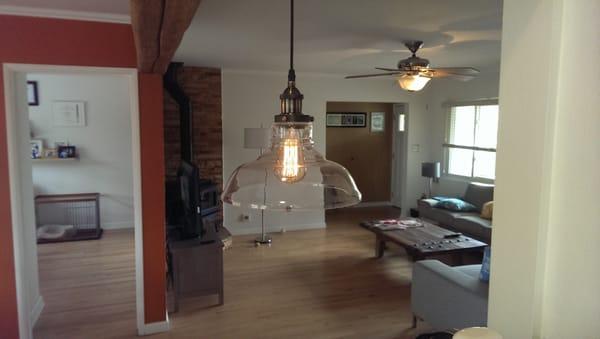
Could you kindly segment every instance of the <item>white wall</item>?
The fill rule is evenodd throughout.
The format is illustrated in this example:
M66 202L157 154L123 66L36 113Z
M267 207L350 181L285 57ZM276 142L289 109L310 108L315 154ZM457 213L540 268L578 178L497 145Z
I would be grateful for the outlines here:
M416 200L424 190L425 182L420 175L420 163L429 159L430 141L428 113L425 108L425 93L410 93L401 90L390 80L346 80L341 76L297 73L297 85L305 97L303 104L304 113L315 116L314 137L317 149L324 154L325 148L325 117L327 101L347 101L408 103L408 145L419 145L420 152L408 152L407 158L408 178L403 195L403 212L407 212L408 208L416 205ZM224 175L226 179L239 164L256 159L258 151L243 149L243 128L248 127L270 126L273 120L273 116L279 113L279 95L286 86L287 73L276 72L228 70L224 69L222 75L223 152ZM270 231L298 229L325 227L323 211L309 212L266 212L265 222ZM224 210L225 224L233 234L250 233L258 233L260 229L260 214L226 205ZM242 213L251 213L250 222L242 222L239 218Z
M597 203L600 181L597 176L600 171L600 115L597 110L600 105L600 46L597 42L599 28L600 4L597 0L545 0L529 1L505 0L500 93L500 124L495 201L488 326L498 330L506 338L597 338L600 331L600 267L596 259L600 256L600 210ZM585 65L585 72L573 72L573 65Z
M33 178L36 194L53 194L97 192L101 193L101 222L103 228L129 228L134 226L133 205L133 192L131 150L131 132L129 90L128 77L113 75L84 75L28 74L28 80L38 81L40 106L29 106L30 125L34 139L43 139L46 147L53 146L55 141L67 141L78 147L79 161L69 162L33 162ZM53 125L52 106L54 100L64 100L85 101L86 127L58 127Z
M447 109L444 104L451 102L457 102L472 101L481 99L498 98L499 78L499 73L482 73L477 77L470 81L465 82L442 79L432 81L427 91L428 97L427 99L431 116L430 132L431 138L431 160L443 162L443 147L446 131L446 125ZM460 196L464 194L469 181L443 176L438 183L434 183L432 190L434 194L450 196Z

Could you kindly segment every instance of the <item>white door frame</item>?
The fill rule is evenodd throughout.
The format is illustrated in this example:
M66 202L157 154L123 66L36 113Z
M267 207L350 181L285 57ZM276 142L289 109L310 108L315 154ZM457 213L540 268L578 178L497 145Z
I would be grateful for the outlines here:
M144 318L143 244L142 215L141 167L138 80L138 74L136 68L87 67L23 64L3 63L6 116L6 124L11 207L12 228L19 328L20 338L24 339L33 338L33 325L25 309L23 251L21 226L22 222L21 217L22 213L21 198L20 171L17 132L17 112L15 82L16 73L88 74L109 75L123 75L128 77L130 101L133 183L134 217L135 247L136 315L138 334L143 335L168 330L168 317L164 326L157 326L153 324L146 325Z

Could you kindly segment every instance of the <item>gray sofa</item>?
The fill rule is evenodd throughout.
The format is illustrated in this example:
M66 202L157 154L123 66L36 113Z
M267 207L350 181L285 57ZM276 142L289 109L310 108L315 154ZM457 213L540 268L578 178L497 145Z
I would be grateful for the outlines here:
M468 186L464 195L461 199L476 206L478 210L475 212L456 212L434 207L437 201L432 199L423 199L419 200L418 205L419 214L421 218L431 221L441 226L461 233L489 244L491 243L491 231L492 225L491 221L480 217L481 209L486 202L493 200L494 186L477 183L470 183Z
M424 320L435 329L439 330L460 329L470 327L487 325L488 293L488 283L479 280L480 265L472 265L453 267L448 266L437 260L424 260L414 263L411 292L411 309L414 316ZM416 317L414 324L416 327Z

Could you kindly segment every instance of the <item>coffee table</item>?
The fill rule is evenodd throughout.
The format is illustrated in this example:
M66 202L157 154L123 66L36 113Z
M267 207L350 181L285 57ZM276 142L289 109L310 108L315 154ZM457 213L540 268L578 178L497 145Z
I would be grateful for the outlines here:
M431 256L445 254L454 254L462 263L462 253L473 251L482 251L488 244L469 237L464 235L453 238L444 238L444 236L457 233L419 219L424 225L420 227L409 228L404 230L392 230L384 231L373 226L373 222L368 221L359 223L361 226L374 233L376 237L375 246L375 254L378 259L383 256L387 242L394 243L404 248L413 261L421 260Z

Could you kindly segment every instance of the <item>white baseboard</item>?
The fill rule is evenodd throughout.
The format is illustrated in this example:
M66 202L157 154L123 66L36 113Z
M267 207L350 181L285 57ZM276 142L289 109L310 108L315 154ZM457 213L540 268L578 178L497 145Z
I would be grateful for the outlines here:
M134 222L132 219L131 221L117 222L102 223L101 225L102 229L110 230L117 229L121 229L134 228Z
M353 206L355 208L369 207L388 206L393 206L392 202L388 201L377 201L373 202L362 202L358 204Z
M294 231L326 228L326 223L322 222L323 223L301 224L290 225L282 226L284 225L274 226L270 226L266 227L266 233L281 233L282 229L286 232L290 231ZM231 233L233 235L244 235L261 234L261 225L254 225L252 226L245 226L237 228L227 226L227 228Z
M164 332L166 332L170 330L170 323L168 313L166 315L166 319L165 321L146 324L141 328L138 328L138 335L141 336L149 335Z
M45 306L45 304L41 295L39 295L30 313L30 322L31 328L33 328L38 320Z

